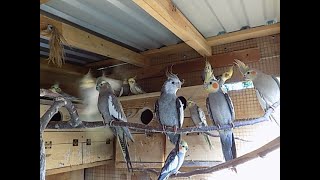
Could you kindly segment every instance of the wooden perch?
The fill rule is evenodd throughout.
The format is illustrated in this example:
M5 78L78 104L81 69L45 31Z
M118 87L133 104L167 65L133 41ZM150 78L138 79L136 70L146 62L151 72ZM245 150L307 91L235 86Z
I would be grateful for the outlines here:
M275 139L271 141L263 146L253 151L241 156L237 158L217 165L207 168L198 169L193 171L187 172L182 172L176 175L172 175L169 177L190 177L196 175L204 174L208 174L225 169L229 168L233 168L248 161L252 160L259 157L264 157L269 153L279 148L280 146L280 136ZM155 170L156 169L146 169L136 168L135 171L139 171L150 172L159 175L160 172Z
M45 96L54 98L54 102L51 106L46 112L40 119L40 180L45 180L46 163L45 158L45 152L44 143L43 139L42 134L44 130L47 126L52 117L55 115L62 106L65 106L69 113L71 117L71 119L69 125L74 128L82 124L81 123L77 111L75 107L69 99L65 98L60 95L44 89L40 89L40 96Z

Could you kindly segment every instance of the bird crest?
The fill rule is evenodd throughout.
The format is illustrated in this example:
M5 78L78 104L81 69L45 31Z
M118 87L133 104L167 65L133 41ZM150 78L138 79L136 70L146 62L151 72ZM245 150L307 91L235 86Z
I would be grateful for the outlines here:
M233 60L235 60L234 64L236 64L238 66L239 70L242 74L245 74L248 70L249 72L250 68L242 62L240 60L236 59Z
M172 63L170 70L169 72L169 68L167 68L166 73L165 72L167 79L176 79L180 80L178 76L176 75L178 74L173 74L172 69L173 65ZM182 85L184 82L184 78L181 82Z

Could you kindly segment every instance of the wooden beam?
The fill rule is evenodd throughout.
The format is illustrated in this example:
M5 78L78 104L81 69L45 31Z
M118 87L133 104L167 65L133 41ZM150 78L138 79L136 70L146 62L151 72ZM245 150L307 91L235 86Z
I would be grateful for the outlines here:
M54 72L66 74L79 75L81 76L87 73L89 69L90 68L84 67L83 67L66 63L60 68L53 64L52 63L48 64L48 60L46 60L42 58L40 58L40 70L44 70Z
M48 2L50 0L40 0L40 5Z
M103 60L91 63L86 64L85 67L94 68L104 67L120 64L124 63L123 62L119 60L113 59L105 59L107 60Z
M163 0L159 1L155 0L133 0L136 4L144 10L168 29L196 51L203 56L212 56L212 51L206 40L204 38L196 29L173 3L171 0Z
M206 39L206 40L210 46L214 46L241 41L249 39L267 36L280 33L280 23L278 23L271 25L267 25L238 31L225 34L217 36L210 37ZM141 54L146 55L156 55L160 56L161 55L170 53L175 52L189 51L190 49L191 48L187 47L185 43L182 43L178 44L164 47L159 49L154 49L142 52Z
M65 172L73 171L81 169L93 167L97 166L113 164L115 162L112 160L104 160L106 161L101 161L87 164L83 164L74 166L70 166L66 167L53 169L47 170L46 171L46 176L54 174L57 174Z
M234 59L241 59L245 63L254 62L259 61L261 56L259 48L250 48L247 49L225 53L214 55L207 57L207 59L214 68L225 67L233 64ZM128 76L133 76L137 75L137 79L143 79L152 77L163 76L167 67L172 65L167 63L165 64L155 65L148 68L143 68L135 69L126 72ZM175 62L173 68L173 72L178 74L197 71L202 71L204 67L205 58L201 57L200 58L196 58L185 61L181 61Z
M147 67L149 64L149 60L141 54L137 53L118 45L101 38L79 29L64 23L55 20L40 14L40 25L41 29L45 29L49 23L50 24L54 25L62 34L70 46L72 46L92 52L119 60L141 67ZM46 37L48 35L42 34Z
M206 39L207 41L210 46L215 46L234 42L241 41L254 38L276 34L280 33L280 23L277 23L277 24L262 26L254 28L247 29L245 30L241 30L236 32L224 34L223 35L211 37Z

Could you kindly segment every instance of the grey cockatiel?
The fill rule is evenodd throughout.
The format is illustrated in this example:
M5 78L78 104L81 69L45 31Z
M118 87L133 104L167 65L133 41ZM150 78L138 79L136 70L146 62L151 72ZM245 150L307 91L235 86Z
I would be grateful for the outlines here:
M118 96L119 96L121 90L122 84L123 82L120 80L115 79L107 77L106 78L104 71L101 76L97 78L97 81L102 81L99 79L102 79L108 82L111 86L113 90L115 95Z
M206 117L204 111L193 101L188 99L187 106L189 109L191 117L192 120L195 125L195 126L199 127L203 127L208 126L207 124ZM203 134L204 137L206 142L207 142L211 150L213 148L212 144L208 136L209 135Z
M158 100L156 101L155 106L155 111L156 117L159 121L162 126L173 126L176 131L177 127L181 128L183 123L184 117L184 113L183 104L180 99L176 96L176 92L180 89L183 82L181 82L177 75L173 74L167 70L166 73L167 79L164 83L161 90L161 94ZM170 140L170 142L176 145L176 143L180 141L180 134L167 133L168 136Z
M233 122L235 118L235 114L233 104L227 92L222 91L221 87L224 82L216 79L213 73L211 77L207 82L204 82L203 87L209 94L206 100L206 103L209 116L214 122L218 127L224 125L228 125L228 124L233 126ZM226 162L235 158L236 158L236 149L234 135L231 127L230 129L218 130L222 147L222 151Z
M182 165L184 161L185 155L188 150L188 145L186 141L182 140L181 141L178 146L174 146L176 147L171 151L166 160L164 165L161 170L158 180L165 180L169 178L170 176L170 175L179 173L179 171L178 171Z
M138 86L140 85L136 83L135 78L129 78L128 81L130 88L131 93L136 95L138 94L142 94L147 93L140 87L142 86Z
M122 96L128 96L130 93L130 87L127 79L124 79L122 83L122 86L120 90L119 97Z
M66 98L67 98L72 101L79 102L80 100L80 99L75 97L68 94L63 91L62 90L59 86L59 83L55 83L55 84L51 86L49 90L55 93L57 93L61 95Z
M243 76L245 80L251 80L253 84L256 91L257 98L260 104L264 111L265 111L270 108L275 108L271 105L279 101L280 104L280 83L276 77L271 75L266 74L256 69L250 68L242 62L239 60L235 59L235 63L238 67L239 70ZM277 121L274 119L277 124L279 125Z
M121 104L115 95L113 90L108 82L101 78L97 81L97 85L96 87L99 92L98 103L97 105L99 110L103 118L105 123L107 124L114 120L115 121L122 121L127 122L126 116L125 115ZM117 138L121 148L125 160L127 164L128 171L132 170L132 167L128 148L128 144L127 139L132 140L130 141L134 142L134 140L128 128L126 127L110 127L113 133Z

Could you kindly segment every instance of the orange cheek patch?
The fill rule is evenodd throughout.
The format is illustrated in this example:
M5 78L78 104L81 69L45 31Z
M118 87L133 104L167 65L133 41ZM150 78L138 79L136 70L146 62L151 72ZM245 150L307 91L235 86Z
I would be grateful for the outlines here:
M217 84L216 82L212 84L212 87L215 89L219 88L218 87L218 82Z
M256 72L254 71L251 72L252 75L256 75Z

